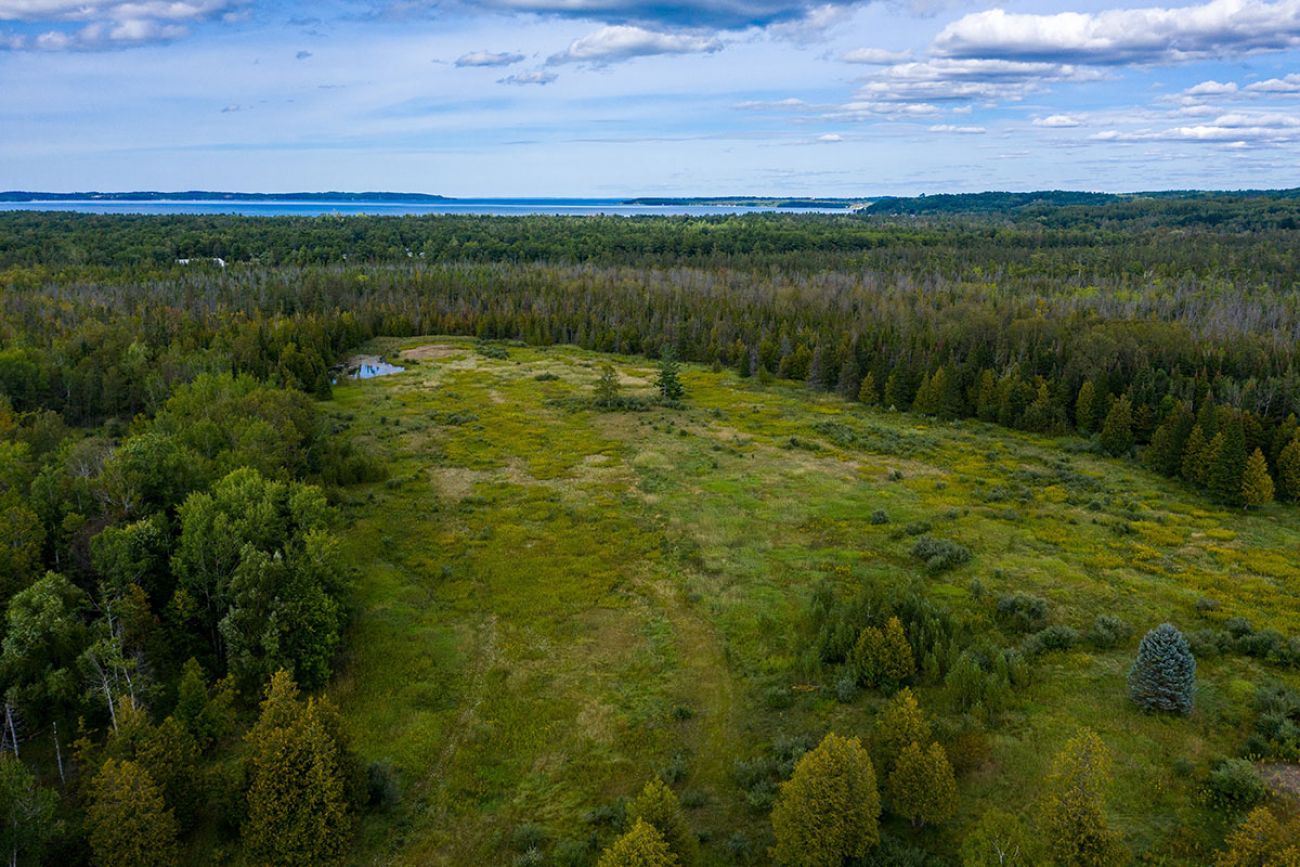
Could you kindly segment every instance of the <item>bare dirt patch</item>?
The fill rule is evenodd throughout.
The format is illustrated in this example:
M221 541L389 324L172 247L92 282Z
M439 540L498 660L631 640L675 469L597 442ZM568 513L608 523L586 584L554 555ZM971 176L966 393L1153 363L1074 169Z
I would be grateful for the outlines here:
M1293 799L1300 799L1300 764L1288 763L1266 763L1259 766L1259 770L1262 776L1272 789L1278 793Z
M400 354L401 358L409 360L438 360L462 354L466 352L465 348L453 345L443 344L431 344L403 350Z

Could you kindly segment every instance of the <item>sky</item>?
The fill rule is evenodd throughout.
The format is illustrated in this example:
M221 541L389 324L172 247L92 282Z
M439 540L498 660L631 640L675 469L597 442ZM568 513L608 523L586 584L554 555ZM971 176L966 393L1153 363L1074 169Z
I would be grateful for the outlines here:
M1214 0L1159 6L1101 0L748 0L0 0L0 188L64 192L85 190L400 191L462 196L802 195L847 197L989 190L1072 189L1110 191L1300 187L1300 0Z

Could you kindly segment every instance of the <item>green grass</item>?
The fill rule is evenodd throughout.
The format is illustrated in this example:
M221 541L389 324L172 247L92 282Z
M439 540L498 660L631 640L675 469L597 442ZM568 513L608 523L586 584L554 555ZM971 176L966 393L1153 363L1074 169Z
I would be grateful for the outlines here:
M583 815L636 792L649 776L676 765L709 863L730 863L723 842L739 830L762 852L769 834L766 811L749 806L732 769L786 735L869 734L880 696L868 693L847 706L834 700L833 677L805 664L809 594L825 578L849 591L862 581L922 585L930 598L991 631L994 599L1018 589L1049 599L1054 621L1085 630L1099 613L1118 613L1137 628L1133 641L1114 651L1081 650L1044 657L1011 711L979 738L980 752L959 757L962 810L953 823L915 836L924 846L950 854L964 827L992 805L1029 812L1049 758L1081 725L1096 729L1117 757L1110 815L1131 848L1179 863L1202 863L1224 831L1200 801L1196 777L1217 757L1238 753L1248 728L1250 683L1297 677L1237 656L1201 662L1197 712L1177 720L1140 715L1126 700L1124 678L1141 632L1167 619L1191 630L1245 615L1258 627L1300 634L1300 568L1295 564L1298 512L1279 506L1254 514L1221 511L1197 494L1128 464L1063 451L1063 443L973 423L939 424L812 395L794 384L767 385L687 366L684 408L602 414L584 407L605 357L568 348L510 348L508 360L485 359L468 340L429 338L376 343L377 352L429 345L447 347L396 376L338 387L329 410L347 420L358 443L390 463L390 480L345 491L345 545L358 570L349 656L334 690L365 759L388 759L398 770L402 794L395 808L366 819L357 844L357 863L510 863L512 831L527 822L545 828L550 841L608 841L610 830ZM972 549L973 561L938 577L928 577L898 529L915 520ZM629 393L649 393L654 368L643 359L613 358ZM960 729L941 686L917 691L942 733ZM1197 612L1202 596L1221 602L1214 612ZM880 508L890 523L869 522Z

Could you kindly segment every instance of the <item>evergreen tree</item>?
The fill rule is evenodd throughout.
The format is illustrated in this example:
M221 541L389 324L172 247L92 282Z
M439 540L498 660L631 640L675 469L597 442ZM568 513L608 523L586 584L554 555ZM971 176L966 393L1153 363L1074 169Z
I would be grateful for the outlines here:
M1130 400L1127 395L1122 395L1112 405L1103 423L1100 440L1104 450L1114 456L1126 455L1132 450L1134 442L1132 427L1132 412Z
M741 378L750 378L753 374L753 369L751 353L747 350L743 349L739 352L738 367L738 373Z
M1063 426L1061 415L1057 407L1053 404L1050 389L1046 380L1042 377L1038 377L1035 389L1035 397L1026 409L1023 424L1026 430L1043 433L1050 433L1059 431Z
M912 743L928 743L932 738L931 726L925 717L912 691L904 686L886 705L877 719L874 749L883 774L892 770L898 757L906 746Z
M691 867L699 861L698 837L690 828L676 795L661 779L655 779L648 782L636 799L629 805L628 814L629 820L642 821L654 827L662 837L678 863L684 867Z
M594 398L596 406L604 408L612 408L618 405L620 386L617 373L611 364L606 363L601 366L601 373L596 385Z
M1180 469L1180 474L1184 480L1196 484L1204 484L1207 475L1206 466L1206 453L1209 445L1204 435L1203 428L1197 423L1191 430L1184 448Z
M818 344L814 348L808 369L807 380L809 387L815 390L826 390L828 375L826 369L826 363L822 346Z
M853 651L853 660L857 669L860 682L870 687L894 688L915 673L915 663L912 652L901 623L897 617L891 617L883 630L876 627L866 627L859 636Z
M883 405L888 409L902 409L906 408L902 386L897 370L892 370L886 379L883 395Z
M1244 431L1239 417L1234 417L1222 425L1212 444L1208 469L1207 485L1212 494L1220 501L1232 505L1240 504L1242 495L1242 481L1247 459Z
M836 388L838 394L848 401L856 398L860 387L860 376L856 354L850 349L845 355L839 371Z
M38 786L34 777L15 755L0 752L0 852L7 856L10 865L43 863L42 853L63 831L62 823L56 817L57 797L54 791Z
M1053 761L1039 805L1038 833L1044 844L1046 857L1056 867L1109 867L1121 861L1118 837L1109 827L1105 814L1104 793L1111 780L1111 760L1107 749L1095 733L1084 731L1069 741Z
M109 758L91 782L86 816L87 836L97 864L107 867L168 867L180 862L177 843L178 826L172 809L166 806L160 789L144 768L132 761L119 761Z
M1268 457L1271 465L1275 466L1279 465L1282 451L1292 442L1296 440L1297 436L1300 432L1300 422L1295 413L1290 413L1285 420L1279 424L1272 434Z
M955 814L957 805L957 787L953 770L943 747L936 742L931 743L928 749L922 748L919 742L913 741L902 750L888 779L888 788L891 812L900 817L910 820L915 827L947 821Z
M666 348L660 360L656 385L662 399L670 403L676 403L684 397L684 389L679 377L679 366L672 351Z
M1180 473L1185 449L1194 424L1194 418L1184 403L1180 403L1165 419L1156 430L1147 449L1143 453L1143 462L1149 469L1167 476L1176 476Z
M597 867L677 867L678 862L663 838L653 826L641 820L637 820L629 831L613 843L600 857Z
M1187 641L1180 631L1171 624L1165 623L1148 632L1141 641L1137 657L1128 675L1130 698L1146 711L1162 711L1183 714L1190 713L1193 705L1196 663Z
M1076 427L1080 433L1086 435L1092 433L1094 429L1096 412L1096 393L1095 388L1091 380L1085 380L1078 393L1075 405L1075 411Z
M875 773L870 757L857 738L844 738L830 732L817 747L800 758L789 781L783 783L771 817L775 841L770 857L778 864L805 867L840 867L846 859L861 858L880 841L879 828L880 802Z
M1282 499L1292 502L1300 501L1300 437L1293 440L1281 449L1277 463L1278 485L1278 492Z
M1242 478L1241 497L1243 503L1247 508L1265 505L1274 500L1274 483L1269 473L1266 459L1261 449L1257 448L1247 460Z
M1216 862L1216 867L1295 867L1300 864L1300 816L1293 816L1285 821L1280 820L1267 806L1261 806L1252 811L1242 823L1227 838L1228 849L1220 854Z
M334 864L343 860L352 824L346 777L349 759L337 735L338 724L330 707L315 700L299 701L297 686L285 671L272 676L258 721L245 737L248 745L248 808L243 837L250 855L259 862L286 865Z
M999 406L999 398L996 378L992 370L986 368L981 371L975 401L977 415L980 420L987 422L995 422L998 416Z
M858 393L858 400L864 404L870 406L878 404L880 399L874 375L871 371L868 371L862 380Z
M938 408L937 388L935 386L935 380L939 379L938 388L943 386L942 369L941 367L932 374L924 376L913 398L911 412L921 415L936 415Z

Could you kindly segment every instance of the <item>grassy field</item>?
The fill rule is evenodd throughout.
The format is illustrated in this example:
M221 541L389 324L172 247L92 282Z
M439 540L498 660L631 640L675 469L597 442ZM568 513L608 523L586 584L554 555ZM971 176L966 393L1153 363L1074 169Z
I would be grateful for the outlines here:
M1085 631L1099 613L1119 614L1137 629L1132 639L1111 652L1080 647L1041 658L1010 711L985 725L957 715L942 685L922 686L917 693L960 770L961 814L947 826L916 834L891 819L888 831L950 856L964 829L991 805L1028 812L1050 757L1081 725L1095 728L1116 756L1110 816L1132 850L1163 863L1202 863L1225 830L1204 805L1198 781L1216 758L1238 754L1249 730L1254 685L1297 677L1241 655L1201 661L1196 712L1188 719L1145 716L1127 702L1124 678L1142 632L1167 619L1190 631L1240 616L1290 635L1300 634L1300 510L1278 506L1253 514L1223 511L1175 483L1084 451L1082 442L1023 436L973 422L942 424L811 395L805 389L686 367L686 406L637 412L594 412L588 401L602 361L614 361L628 394L649 393L654 369L645 359L609 358L568 348L508 348L509 358L488 358L467 340L429 338L376 343L374 352L416 355L405 374L339 386L327 409L391 467L388 481L346 490L344 543L358 571L350 653L334 689L364 759L391 761L402 793L395 807L367 819L358 840L357 863L507 864L536 840L557 863L581 863L612 837L611 808L658 773L675 782L711 863L761 862L769 839L766 801L739 783L736 765L830 730L867 737L883 697L869 691L847 704L836 699L833 674L808 663L810 596L823 580L849 593L861 583L920 585L927 597L1014 645L993 623L994 600L1017 589L1048 599L1054 621ZM927 576L900 528L919 520L974 551L972 562L937 577Z

